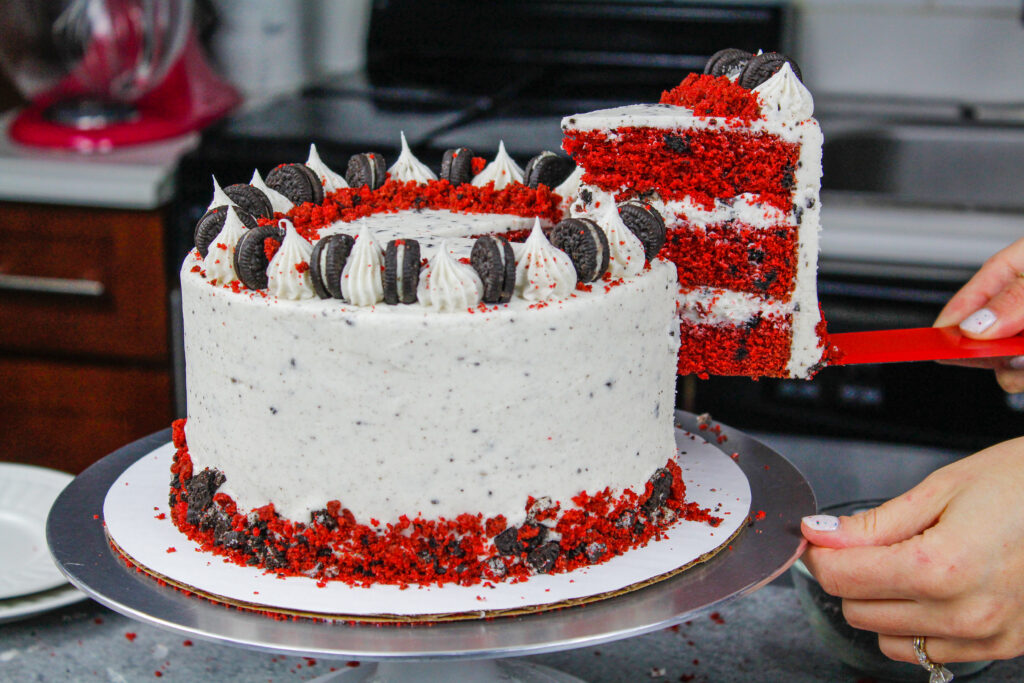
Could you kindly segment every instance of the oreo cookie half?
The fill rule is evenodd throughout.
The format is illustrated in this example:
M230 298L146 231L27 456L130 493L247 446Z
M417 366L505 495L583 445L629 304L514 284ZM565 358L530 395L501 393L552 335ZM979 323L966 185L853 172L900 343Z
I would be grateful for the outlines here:
M346 170L345 179L350 187L357 188L365 185L372 190L379 188L385 183L387 171L385 157L380 154L369 152L354 155L349 159Z
M550 189L558 186L572 173L575 168L574 162L568 158L549 151L545 151L530 160L524 170L524 184L535 190L542 183Z
M715 53L709 58L705 65L703 73L715 76L727 76L733 73L737 74L741 73L744 68L753 56L752 53L736 48L726 48Z
M238 242L234 255L234 266L240 281L248 288L254 290L262 290L268 286L268 276L266 271L269 264L264 244L266 239L271 238L280 242L284 240L285 231L280 227L273 225L262 225L247 231Z
M620 204L617 208L624 223L640 240L644 247L646 260L651 261L658 253L666 240L666 227L663 219L658 211L648 204L634 199Z
M299 163L282 164L274 169L265 177L265 182L268 187L282 194L297 206L307 202L322 203L324 199L324 192L321 180L315 173L303 164Z
M463 147L459 148L446 150L443 156L439 177L448 181L453 187L471 181L473 177L472 164L474 153L470 148Z
M400 302L404 304L411 304L417 302L417 290L421 265L420 248L418 241L411 239L390 240L386 245L384 257L383 292L385 302L390 305L395 305Z
M773 76L784 64L788 62L795 75L802 81L802 74L796 62L785 55L775 52L770 52L757 55L751 58L744 68L737 81L740 86L747 89L753 89Z
M592 282L597 280L608 270L610 257L610 246L604 230L592 220L584 218L570 218L562 221L553 228L550 237L551 245L567 253L574 264L579 282Z
M314 290L320 299L334 298L342 300L341 283L341 275L355 241L350 235L339 233L321 239L314 245L310 258L310 275Z
M516 273L514 252L506 239L496 235L487 235L478 239L471 250L470 261L484 285L482 301L489 304L510 302L514 290Z
M194 235L194 244L204 259L207 255L209 246L220 232L226 222L228 205L214 207L207 211L199 220L196 225ZM235 207L235 211L241 221L247 228L252 229L257 227L257 219L246 210Z
M248 184L232 184L222 190L237 205L255 217L273 218L274 213L272 204L266 194L260 189Z

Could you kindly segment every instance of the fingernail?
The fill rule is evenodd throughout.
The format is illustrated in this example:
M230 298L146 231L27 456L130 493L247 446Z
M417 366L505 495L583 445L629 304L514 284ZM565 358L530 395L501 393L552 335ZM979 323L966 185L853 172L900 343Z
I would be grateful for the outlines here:
M1024 356L1016 356L1009 359L1008 363L1009 367L1013 369L1018 370L1024 369Z
M802 518L802 523L810 529L818 531L836 531L839 527L839 518L829 515L814 515Z
M972 314L960 323L960 329L967 332L980 333L989 328L992 324L996 322L997 317L992 311L986 308L982 308Z

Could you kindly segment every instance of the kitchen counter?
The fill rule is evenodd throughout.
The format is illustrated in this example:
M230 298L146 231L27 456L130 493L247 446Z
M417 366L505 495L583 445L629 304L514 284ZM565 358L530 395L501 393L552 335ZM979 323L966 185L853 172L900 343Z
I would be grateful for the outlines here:
M672 628L612 643L526 658L594 683L650 680L709 682L787 681L794 683L817 681L864 683L871 680L832 658L812 633L792 588L776 583L751 595ZM346 661L315 660L240 649L183 637L130 619L89 600L40 617L0 626L0 679L11 681L48 680L102 681L177 680L299 681L313 679L349 665ZM968 680L984 683L1024 680L1024 658L996 663Z

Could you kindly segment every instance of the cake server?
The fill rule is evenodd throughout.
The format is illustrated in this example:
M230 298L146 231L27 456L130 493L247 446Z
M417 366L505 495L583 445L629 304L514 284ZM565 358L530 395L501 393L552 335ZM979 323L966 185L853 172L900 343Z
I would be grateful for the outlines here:
M985 358L1024 355L1024 334L993 340L976 340L963 336L957 326L950 326L829 334L830 341L840 352L840 357L830 363L834 365L870 364L952 359Z

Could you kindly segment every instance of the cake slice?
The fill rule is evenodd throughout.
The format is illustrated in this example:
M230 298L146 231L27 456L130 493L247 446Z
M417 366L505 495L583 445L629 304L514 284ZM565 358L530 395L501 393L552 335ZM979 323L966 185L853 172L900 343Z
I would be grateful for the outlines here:
M691 74L675 89L664 93L659 104L640 104L579 114L562 119L563 146L583 171L580 188L570 210L576 216L601 211L606 202L639 200L657 211L665 221L668 236L660 255L676 264L680 287L681 345L678 367L680 374L810 378L828 359L825 325L817 300L816 283L819 223L822 134L813 116L813 101L791 60L775 53L752 55L734 49L712 56L705 74Z

